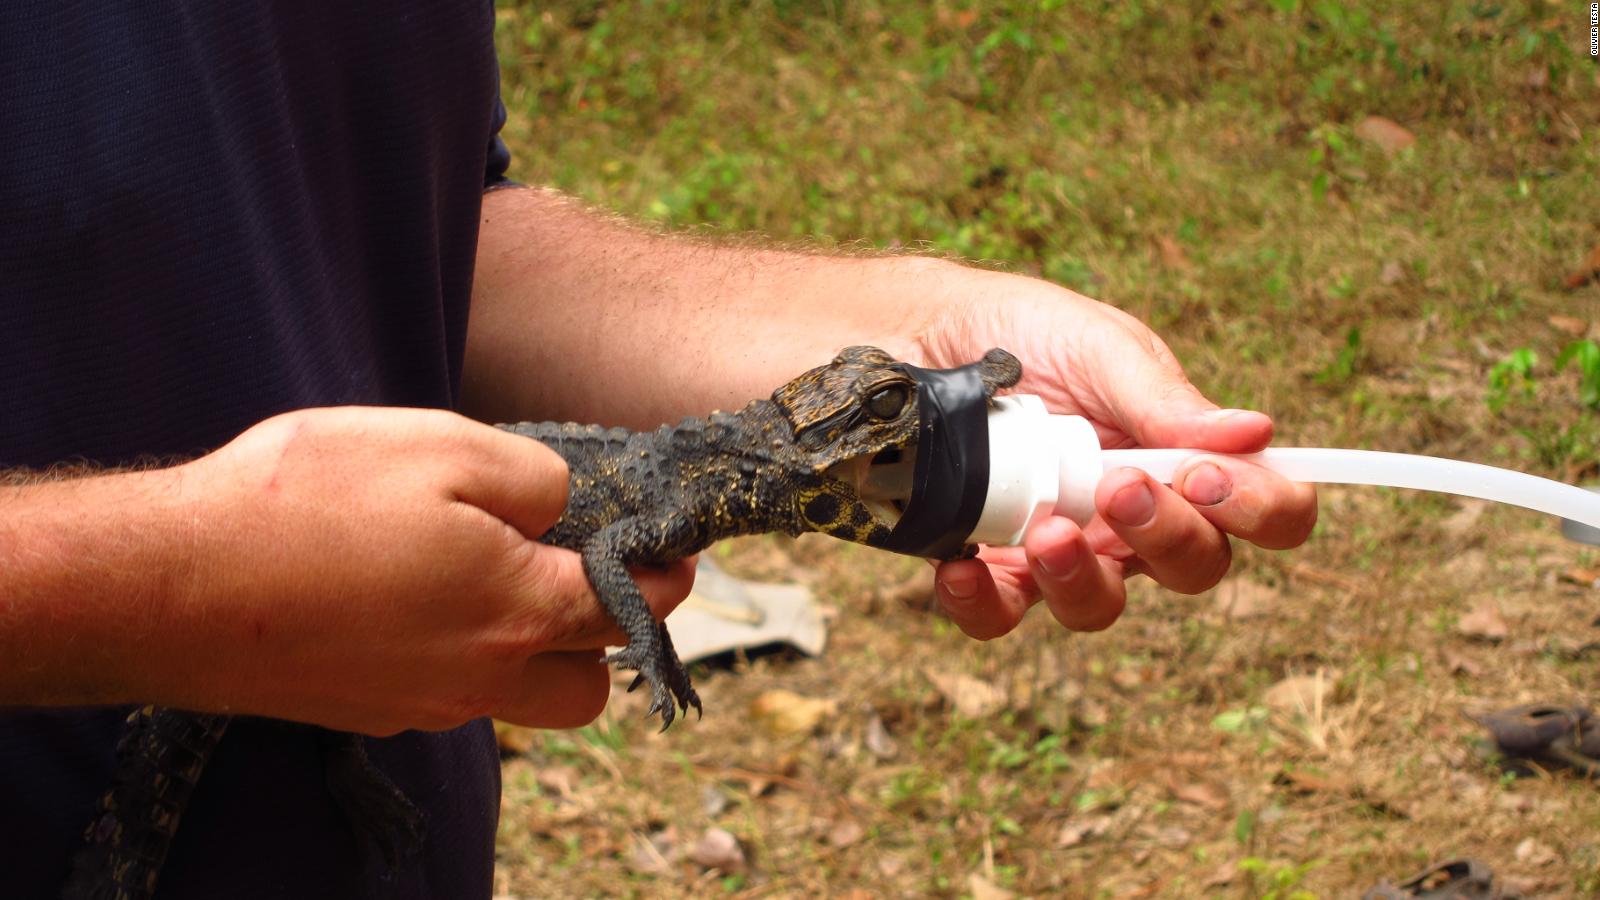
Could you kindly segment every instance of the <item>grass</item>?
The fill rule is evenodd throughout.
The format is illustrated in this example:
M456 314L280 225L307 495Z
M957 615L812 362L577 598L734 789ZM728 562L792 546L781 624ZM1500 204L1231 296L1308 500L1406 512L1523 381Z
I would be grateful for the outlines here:
M1600 430L1579 366L1554 367L1564 348L1600 318L1600 287L1563 285L1600 239L1600 72L1587 55L1587 9L1578 3L1194 3L576 2L501 5L498 35L517 176L662 225L855 247L913 247L1058 280L1151 321L1215 400L1271 411L1284 443L1378 448L1461 457L1564 478L1594 477ZM1556 577L1598 559L1531 515L1394 491L1328 489L1314 541L1289 555L1242 550L1229 584L1195 599L1136 585L1128 616L1106 635L1067 636L1033 618L1007 640L974 645L924 610L921 564L814 542L736 541L724 563L747 576L805 579L842 612L824 660L767 657L700 675L709 718L655 738L629 696L591 730L535 736L531 752L510 761L499 858L509 895L967 895L994 887L1030 896L1347 896L1434 859L1469 852L1543 896L1586 896L1600 888L1600 807L1593 786L1564 778L1502 782L1470 750L1476 730L1459 712L1534 699L1581 699L1595 682L1595 661L1569 645L1594 639L1595 592ZM750 700L775 687L839 703L814 734L772 735L743 711ZM1006 693L1001 712L963 716L927 678L926 669L961 672ZM673 857L713 824L738 836L750 862L732 876ZM1457 624L1483 602L1497 604L1512 633L1497 645L1467 639ZM1266 702L1276 685L1322 671L1326 691L1312 708ZM1394 119L1416 139L1392 155L1359 136L1366 116ZM866 748L874 716L896 745L890 756ZM1230 615L1238 591L1255 592L1267 611ZM1512 387L1491 411L1495 367ZM651 837L665 864L640 862Z

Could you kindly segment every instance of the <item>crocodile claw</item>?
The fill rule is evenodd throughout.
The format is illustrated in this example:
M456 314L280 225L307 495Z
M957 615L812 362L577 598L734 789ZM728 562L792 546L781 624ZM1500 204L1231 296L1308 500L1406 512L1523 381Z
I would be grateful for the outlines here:
M702 704L681 661L673 653L670 657L659 644L645 645L646 649L633 641L626 647L604 658L602 662L624 668L636 669L638 674L627 689L631 692L643 684L648 684L651 692L651 703L646 712L646 718L659 715L662 721L661 731L665 731L675 719L680 708L685 714L691 706L697 711L697 718L703 714Z

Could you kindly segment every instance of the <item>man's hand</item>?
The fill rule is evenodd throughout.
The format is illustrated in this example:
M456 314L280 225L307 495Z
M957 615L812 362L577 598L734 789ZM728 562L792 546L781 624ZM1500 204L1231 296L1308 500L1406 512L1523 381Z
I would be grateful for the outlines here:
M260 423L213 454L176 468L22 488L79 491L67 504L81 509L96 505L93 491L110 492L99 506L109 515L155 509L151 531L180 535L159 557L169 571L163 591L131 605L126 598L105 598L108 616L134 605L146 621L78 624L101 643L101 671L72 673L101 702L151 702L199 710L260 714L378 735L410 728L444 729L486 714L537 726L570 727L590 721L604 706L610 683L597 648L623 641L592 594L577 554L535 542L566 506L567 472L563 460L539 443L440 411L340 408L294 412ZM658 616L687 595L693 571L687 563L666 570L635 573ZM107 569L139 565L136 555Z
M1036 524L1020 548L987 548L978 559L944 563L937 571L938 593L947 612L971 636L988 639L1012 630L1032 604L1043 599L1060 623L1075 630L1105 629L1119 616L1125 603L1124 577L1139 572L1174 590L1193 594L1216 585L1231 561L1229 534L1275 550L1297 546L1308 537L1317 517L1315 491L1255 465L1223 457L1202 457L1181 467L1169 489L1133 468L1107 473L1096 492L1097 517L1086 530L1061 517ZM1194 447L1226 454L1256 452L1272 437L1272 420L1258 412L1218 409L1191 385L1172 353L1150 329L1123 312L1048 283L1023 277L953 267L941 277L943 291L956 291L968 298L945 309L923 333L924 352L932 365L943 367L969 363L991 347L1006 347L1022 360L1025 374L1016 391L1040 395L1052 412L1084 415L1095 424L1104 447Z

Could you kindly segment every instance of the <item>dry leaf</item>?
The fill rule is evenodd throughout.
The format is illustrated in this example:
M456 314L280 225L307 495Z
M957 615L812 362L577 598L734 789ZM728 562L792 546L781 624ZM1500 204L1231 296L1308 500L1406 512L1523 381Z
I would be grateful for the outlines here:
M1237 869L1234 863L1228 862L1220 865L1202 881L1200 886L1204 888L1216 888L1225 886L1232 883L1237 876Z
M1056 838L1055 847L1063 849L1079 845L1090 838L1105 833L1111 825L1111 816L1101 815L1087 819L1071 819L1063 824Z
M1351 793L1348 783L1338 779L1301 769L1282 769L1273 778L1273 784L1290 789L1298 793L1307 794L1321 793L1328 794L1346 794Z
M818 727L824 718L832 716L837 709L837 702L832 700L810 698L785 690L770 690L759 695L750 704L750 715L772 734L779 736L810 733Z
M1591 588L1600 587L1600 570L1578 567L1573 567L1559 574L1558 579L1564 582Z
M1574 337L1582 337L1587 334L1590 326L1587 320L1575 317L1562 315L1552 315L1547 318L1547 323L1553 327Z
M953 10L940 6L935 13L935 19L940 26L947 28L952 28L964 30L969 28L977 22L978 14L976 9Z
M975 872L969 875L968 883L970 892L974 900L1009 900L1015 896L1012 892L996 885L980 874Z
M1171 785L1171 791L1175 799L1213 810L1219 810L1227 807L1228 803L1227 795L1220 787L1208 782L1190 782Z
M1600 245L1596 245L1588 254L1581 268L1574 272L1565 279L1564 284L1568 289L1576 289L1585 285L1600 272Z
M1509 635L1509 628L1494 601L1484 601L1458 621L1456 629L1460 634L1471 639L1489 642L1498 642L1503 640Z
M1391 286L1400 282L1405 276L1405 270L1401 263L1393 259L1384 264L1379 273L1379 283L1384 286Z
M1355 126L1354 132L1357 137L1378 147L1387 155L1392 155L1415 144L1416 138L1411 132L1393 120L1380 116L1368 116Z
M708 869L714 869L731 874L743 871L746 864L746 857L736 837L724 829L714 827L706 830L694 847L688 852L688 858L696 864Z
M926 667L923 673L951 706L964 716L971 718L979 718L992 714L1006 705L1007 699L1005 692L982 680L960 673L945 673Z
M1193 833L1187 829L1175 825L1156 828L1141 829L1141 834L1149 838L1158 845L1166 849L1174 850L1186 847L1193 839Z
M1191 265L1181 245L1172 237L1165 235L1158 235L1155 240L1161 263L1168 268L1176 270L1188 270Z

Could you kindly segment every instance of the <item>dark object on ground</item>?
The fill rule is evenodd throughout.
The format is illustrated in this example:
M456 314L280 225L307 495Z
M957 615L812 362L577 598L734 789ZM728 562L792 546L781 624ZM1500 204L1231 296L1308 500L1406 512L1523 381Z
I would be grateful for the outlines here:
M648 683L653 697L647 715L660 715L664 730L680 710L702 705L664 627L655 620L627 567L684 559L722 538L759 533L820 531L853 542L883 547L899 518L893 507L864 500L857 492L867 466L877 455L911 450L919 434L917 380L907 367L875 347L852 347L734 414L718 413L643 433L566 423L520 423L498 427L541 441L561 455L570 467L567 511L540 541L581 552L586 573L607 612L629 638L628 645L604 661L640 672L630 688ZM62 894L64 900L143 900L150 897L192 791L228 725L228 717L149 707L134 714L118 750L118 773L86 835ZM367 758L360 737L329 732L324 761L331 790L365 845L376 849L391 869L421 846L422 824L416 808ZM1022 366L1012 354L995 348L974 365L987 398L1020 380Z
M1406 900L1410 898L1426 898L1430 900L1517 900L1520 895L1497 888L1492 872L1486 865L1476 859L1464 858L1436 864L1396 885L1384 880L1363 894L1361 900Z
M1490 713L1468 714L1468 718L1489 730L1494 743L1493 750L1503 757L1503 767L1518 774L1536 774L1541 771L1569 769L1587 778L1600 777L1600 720L1585 707L1538 703L1521 705Z

